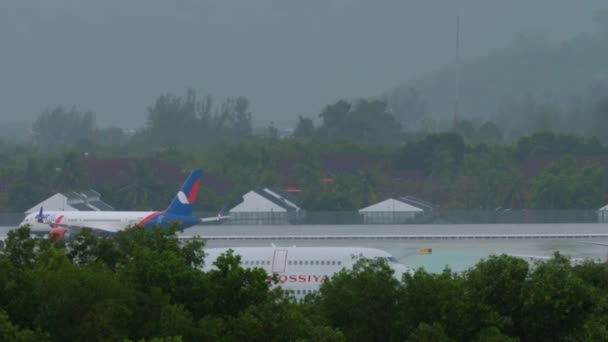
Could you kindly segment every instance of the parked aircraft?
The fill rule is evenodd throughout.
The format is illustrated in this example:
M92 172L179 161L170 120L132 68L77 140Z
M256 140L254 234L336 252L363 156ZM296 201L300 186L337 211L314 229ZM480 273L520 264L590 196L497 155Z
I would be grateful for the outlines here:
M269 247L243 247L231 248L235 255L241 255L241 266L245 268L263 268L268 274L276 273L282 287L287 290L291 291L296 298L301 298L307 294L317 291L324 280L329 278L335 273L345 268L350 269L358 259L364 258L385 260L394 271L394 276L400 280L403 274L414 272L408 267L400 263L390 254L382 250L371 248L347 247L277 247L273 245ZM208 271L216 267L213 264L220 255L227 252L229 248L210 248L205 250L206 254L204 270Z
M21 225L29 225L34 232L48 231L50 235L56 235L59 239L69 238L70 234L84 227L90 228L99 234L112 235L130 227L138 227L149 229L156 225L167 227L173 223L178 222L185 228L196 225L214 222L220 222L228 217L221 212L215 217L200 218L192 216L192 205L197 199L203 173L202 170L193 170L167 209L160 211L62 211L44 212L42 207L38 213L32 213L26 216Z
M532 263L553 259L554 256L542 255L534 255L520 254L508 253L508 255L520 258ZM608 263L608 252L606 256L603 260L599 258L595 259L595 260L587 258L578 258L566 256L570 261L572 265L580 265L589 260L591 260L597 263ZM608 246L608 243L597 242L587 241L578 241L582 243L603 246Z

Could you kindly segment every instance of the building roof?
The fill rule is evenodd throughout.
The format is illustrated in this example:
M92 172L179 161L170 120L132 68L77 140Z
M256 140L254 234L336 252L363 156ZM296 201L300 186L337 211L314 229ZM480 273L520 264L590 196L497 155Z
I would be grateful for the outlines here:
M401 201L397 199L390 198L385 200L367 207L361 209L358 211L362 213L369 212L391 212L395 211L402 212L421 212L425 210L419 208L407 203Z
M98 192L92 189L88 189L90 190L85 190L80 192L80 194L84 195L87 199L91 200L92 199L99 198L102 196Z
M113 207L106 203L100 200L94 200L92 201L88 201L89 206L93 206L95 208L100 211L113 211L114 209Z
M243 195L243 201L239 204L231 209L230 212L291 212L300 210L299 206L294 202L297 202L293 196L281 190L265 188L261 190L253 190Z
M414 212L431 211L436 210L438 206L426 201L410 196L401 196L403 197L390 198L380 202L361 209L360 208L359 212L380 212L405 211Z
M85 203L73 203L69 205L78 211L97 211L95 210L97 209L93 208Z
M84 198L80 194L76 192L71 191L73 192L63 192L61 193L67 200L80 201Z
M268 189L269 188L265 188L261 190L254 190L259 195L272 202L278 206L283 208L287 211L295 211L300 209L296 204L289 199L282 195L281 193L288 194L281 191ZM291 197L293 196L288 196Z
M403 196L398 198L399 201L403 202L422 209L427 211L431 211L435 210L439 208L440 207L430 202L417 198L413 196Z
M59 211L66 211L76 210L75 208L68 204L67 199L65 195L60 193L57 193L35 205L29 209L24 212L27 214L34 212L38 212L42 206L44 210Z
M114 210L114 208L100 199L100 195L96 190L91 189L78 192L73 192L57 193L39 203L26 211L28 213L38 211L41 206L46 210L55 211L70 211L74 210L81 211L109 211Z
M269 187L271 188L266 188L263 190L277 197L282 201L285 201L292 206L297 207L299 207L301 203L299 199L294 195L293 194L278 187Z

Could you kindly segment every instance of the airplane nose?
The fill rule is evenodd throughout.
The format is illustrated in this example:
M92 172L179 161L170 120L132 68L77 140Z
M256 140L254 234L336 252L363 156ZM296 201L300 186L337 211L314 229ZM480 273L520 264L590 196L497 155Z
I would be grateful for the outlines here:
M412 269L405 265L401 264L393 264L391 265L394 271L394 277L399 280L401 280L403 276L403 274L407 273L409 274L413 274L414 272Z

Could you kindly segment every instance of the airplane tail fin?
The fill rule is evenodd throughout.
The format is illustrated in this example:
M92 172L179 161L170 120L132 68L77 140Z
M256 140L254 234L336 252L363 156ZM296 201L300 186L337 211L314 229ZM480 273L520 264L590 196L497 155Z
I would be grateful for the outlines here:
M196 201L203 173L202 170L193 170L167 209L167 213L170 213L183 216L192 216L192 204Z
M39 213L36 217L37 222L42 223L43 223L44 219L43 212L43 208L41 205L39 212Z

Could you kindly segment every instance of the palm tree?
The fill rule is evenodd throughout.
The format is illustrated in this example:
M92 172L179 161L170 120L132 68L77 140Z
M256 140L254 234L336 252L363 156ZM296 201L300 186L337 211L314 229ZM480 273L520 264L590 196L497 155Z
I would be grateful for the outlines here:
M82 158L78 152L71 152L66 155L60 168L56 168L55 188L59 191L75 191L81 190L88 185L87 173L82 162Z
M150 209L154 202L154 198L161 186L156 170L143 160L139 160L131 163L129 170L129 176L130 182L119 190L124 199L124 202L129 209L139 209L143 210Z

